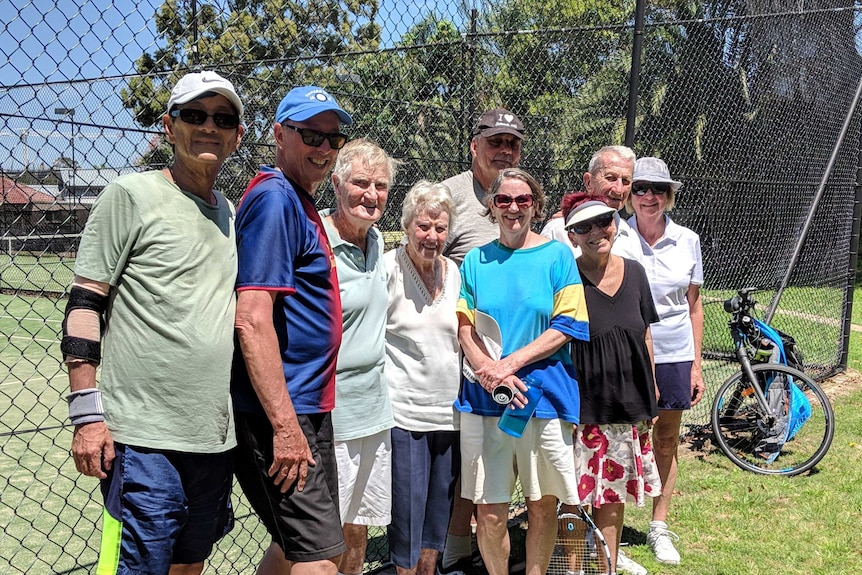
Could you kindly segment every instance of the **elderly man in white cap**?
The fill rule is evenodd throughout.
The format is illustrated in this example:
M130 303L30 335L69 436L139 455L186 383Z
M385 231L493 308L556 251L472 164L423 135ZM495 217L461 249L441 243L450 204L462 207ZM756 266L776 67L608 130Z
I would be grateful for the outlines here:
M236 475L243 490L273 539L256 573L335 575L345 549L339 505L338 482L331 415L335 397L336 360L342 339L342 309L336 270L336 259L314 202L317 188L328 175L348 138L339 129L353 120L327 91L313 85L294 88L279 103L273 129L277 149L275 167L264 167L251 182L238 208L237 227L239 266L237 281L237 330L239 345L234 363L233 384L238 442Z
M162 123L174 150L174 161L167 169L124 175L107 186L94 203L78 249L74 282L69 293L61 346L70 376L69 412L73 430L72 453L79 472L100 478L105 502L98 573L200 574L213 546L233 525L230 498L232 479L232 449L236 444L229 388L235 308L233 288L237 269L233 205L212 187L224 162L241 142L243 106L231 82L212 71L187 74L173 87ZM101 363L101 384L96 388L96 368Z

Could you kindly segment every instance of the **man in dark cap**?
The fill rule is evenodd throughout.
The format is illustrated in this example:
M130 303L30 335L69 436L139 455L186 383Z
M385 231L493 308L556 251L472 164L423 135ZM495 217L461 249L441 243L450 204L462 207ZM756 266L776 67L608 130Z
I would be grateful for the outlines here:
M520 160L523 140L526 132L520 119L514 113L502 108L485 111L479 118L474 129L470 147L472 158L471 168L442 182L450 188L455 204L455 228L450 228L448 239L442 253L460 266L467 252L474 248L488 243L499 238L498 225L482 215L486 209L483 199L488 189L501 170L517 166ZM438 575L462 575L475 572L471 560L472 549L471 518L474 508L472 501L461 498L457 491L444 551L438 564ZM480 567L479 572L485 571Z
M525 136L525 130L520 118L507 110L499 108L484 112L479 118L473 132L470 148L473 159L470 169L442 182L450 189L456 206L455 227L449 231L449 236L443 254L460 265L467 252L472 248L483 245L500 237L498 227L482 214L486 207L482 201L487 190L502 169L516 167L520 160L522 143Z

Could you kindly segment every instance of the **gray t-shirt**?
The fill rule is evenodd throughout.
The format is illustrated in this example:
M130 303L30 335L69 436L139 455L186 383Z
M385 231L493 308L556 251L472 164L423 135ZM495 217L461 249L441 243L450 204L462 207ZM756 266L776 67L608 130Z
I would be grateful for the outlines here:
M484 245L499 238L499 229L496 223L492 223L484 213L487 207L481 202L486 192L475 178L470 169L442 182L450 189L455 205L455 219L454 226L449 231L446 245L443 251L443 255L452 259L460 267L465 255L473 248Z
M111 285L100 380L107 424L115 440L132 446L200 453L221 453L236 445L229 388L235 309L234 286L237 268L233 205L223 196L215 192L217 205L211 205L191 194L185 193L159 171L123 175L105 188L94 204L81 241L75 267L76 275Z

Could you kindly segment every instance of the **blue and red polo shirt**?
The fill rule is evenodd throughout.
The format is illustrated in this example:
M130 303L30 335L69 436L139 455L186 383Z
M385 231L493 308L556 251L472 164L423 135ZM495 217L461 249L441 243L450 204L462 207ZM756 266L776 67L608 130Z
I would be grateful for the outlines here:
M237 210L236 225L238 260L237 291L258 290L277 292L273 310L273 321L279 342L286 385L297 414L326 413L334 408L336 360L342 337L342 312L334 257L312 196L277 170L263 166L260 172L250 183ZM264 412L250 381L238 344L233 363L232 388L235 410L245 412Z

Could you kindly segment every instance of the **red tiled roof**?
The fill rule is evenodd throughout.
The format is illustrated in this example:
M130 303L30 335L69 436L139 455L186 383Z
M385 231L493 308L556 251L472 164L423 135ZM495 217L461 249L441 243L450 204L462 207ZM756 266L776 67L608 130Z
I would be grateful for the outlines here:
M22 205L30 203L52 203L56 201L55 197L33 189L25 185L17 183L12 179L5 177L0 177L0 203L17 204Z

